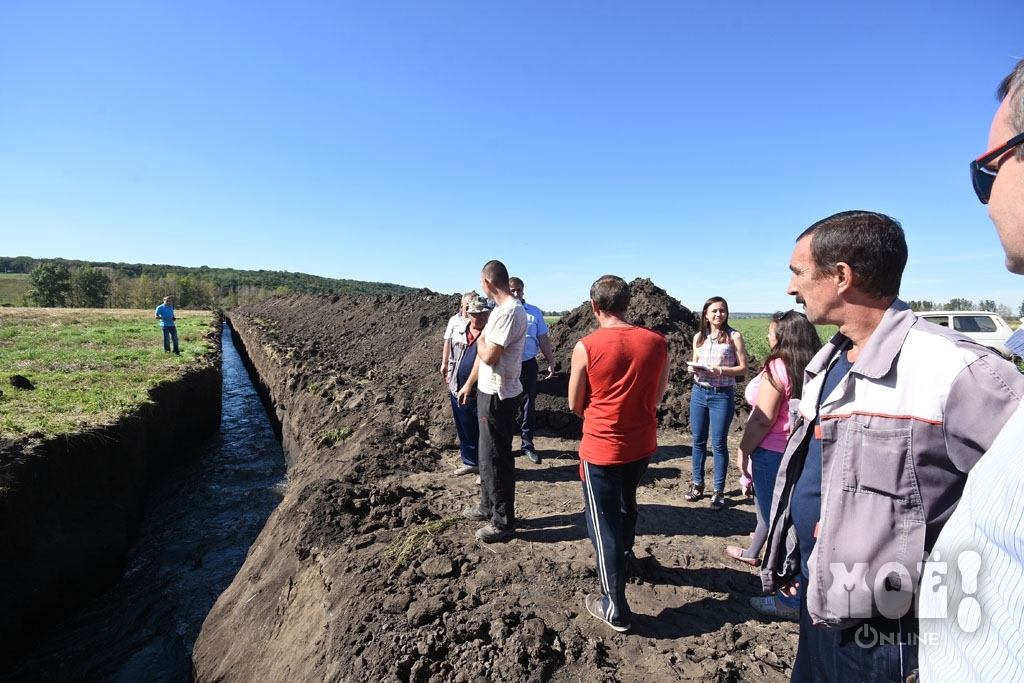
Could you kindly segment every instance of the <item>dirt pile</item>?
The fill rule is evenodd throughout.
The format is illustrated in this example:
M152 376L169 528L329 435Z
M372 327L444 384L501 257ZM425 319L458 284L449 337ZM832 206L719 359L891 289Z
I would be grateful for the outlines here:
M563 397L572 345L595 326L588 307L580 306L551 328L560 373L541 384L543 424L536 445L545 461L539 466L517 460L516 535L509 542L488 547L472 537L478 525L462 519L460 510L477 502L480 489L471 477L451 477L458 455L446 389L439 372L442 333L460 298L423 291L401 297L296 296L278 298L231 312L230 318L264 384L290 460L288 492L250 552L243 568L208 616L192 657L197 681L302 680L349 681L562 681L786 680L795 644L795 624L758 621L746 598L760 592L756 571L725 558L724 545L743 543L754 524L753 503L737 496L724 512L710 512L706 501L685 504L681 495L689 481L688 436L684 430L690 384L685 372L694 320L692 313L646 279L632 282L631 320L667 334L673 366L658 452L639 493L642 506L629 598L636 616L630 634L617 635L585 613L582 595L599 590L583 516L573 422Z

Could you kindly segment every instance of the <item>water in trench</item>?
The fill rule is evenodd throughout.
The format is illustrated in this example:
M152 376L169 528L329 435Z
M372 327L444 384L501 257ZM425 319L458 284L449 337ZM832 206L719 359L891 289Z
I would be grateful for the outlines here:
M64 620L13 669L0 678L4 683L51 681L90 681L120 683L187 683L191 678L191 651L207 613L241 567L248 550L282 496L285 483L285 465L281 447L225 325L223 337L223 405L220 429L196 453L182 454L190 462L168 475L152 490L138 538L129 552L127 568L116 587Z

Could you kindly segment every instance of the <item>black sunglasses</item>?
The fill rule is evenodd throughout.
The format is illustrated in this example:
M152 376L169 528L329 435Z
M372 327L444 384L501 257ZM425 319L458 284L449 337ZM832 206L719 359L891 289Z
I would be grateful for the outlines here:
M772 317L772 321L778 322L784 319L788 314L793 312L793 308L788 310L783 312L783 311L776 312Z
M1004 154L1008 151L1024 142L1024 133L1020 133L999 147L984 154L970 164L973 187L981 203L988 204L993 184L999 169L988 168L987 165Z

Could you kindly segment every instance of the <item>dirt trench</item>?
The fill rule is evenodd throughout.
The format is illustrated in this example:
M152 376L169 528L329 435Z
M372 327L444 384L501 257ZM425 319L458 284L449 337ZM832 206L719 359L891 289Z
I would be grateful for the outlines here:
M660 412L659 450L639 491L641 506L635 561L627 593L634 616L632 632L618 635L586 613L582 596L599 590L584 520L576 454L579 421L567 411L565 389L572 345L596 326L587 306L580 306L551 327L559 374L540 383L538 447L544 461L538 466L517 458L516 534L508 543L486 546L473 537L477 525L462 519L460 511L478 501L479 487L472 478L451 476L459 457L446 389L438 371L443 328L459 303L458 296L423 291L400 297L291 296L232 311L229 319L260 377L268 406L277 418L289 460L289 492L250 551L243 568L209 614L193 652L196 681L307 680L338 681L787 681L796 643L796 624L759 619L746 600L761 593L757 571L727 558L726 544L744 544L754 525L753 501L742 497L731 472L729 507L713 513L705 500L690 504L681 497L690 481L688 410L690 381L685 372L695 320L692 312L646 279L631 282L630 320L665 333L670 345L670 388ZM742 425L742 413L734 422L734 442Z

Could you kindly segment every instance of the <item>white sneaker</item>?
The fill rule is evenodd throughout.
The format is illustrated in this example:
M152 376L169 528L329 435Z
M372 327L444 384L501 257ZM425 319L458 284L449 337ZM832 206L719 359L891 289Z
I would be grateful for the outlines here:
M463 476L469 474L475 474L479 472L479 468L477 466L473 466L464 464L454 470L453 474L456 476Z
M752 607L758 612L769 617L786 619L796 621L800 621L800 612L799 608L795 608L785 605L776 599L775 595L750 598L749 602Z
M602 595L589 594L585 596L585 605L589 613L619 633L627 632L630 628L630 624L610 621L604 614L604 601Z

